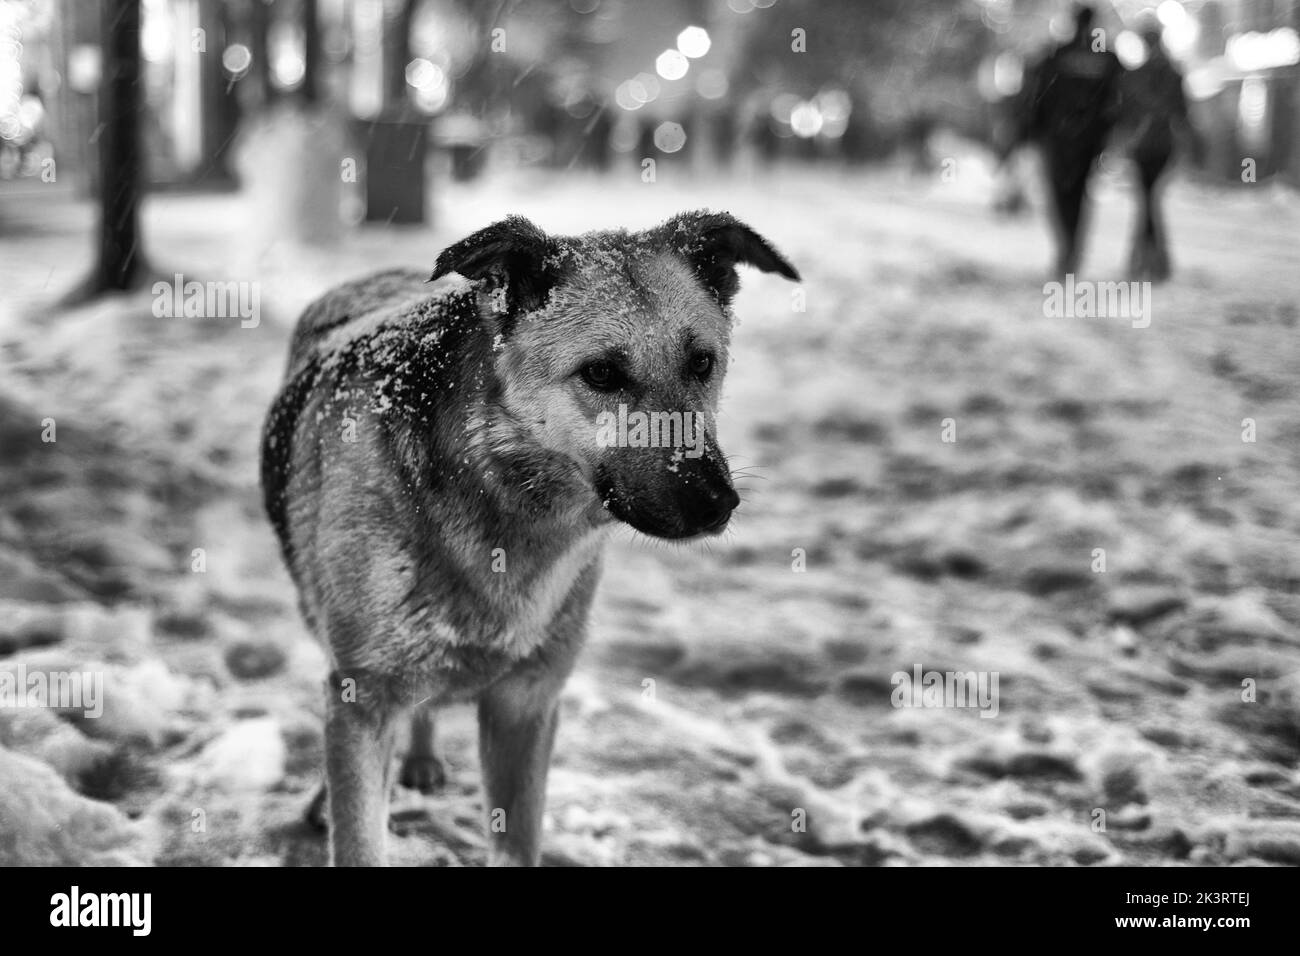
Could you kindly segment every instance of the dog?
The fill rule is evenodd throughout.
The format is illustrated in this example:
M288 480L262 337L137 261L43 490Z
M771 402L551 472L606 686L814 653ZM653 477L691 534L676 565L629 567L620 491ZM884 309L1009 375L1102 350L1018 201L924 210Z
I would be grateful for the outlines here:
M435 708L457 702L477 701L480 757L489 828L488 865L538 865L547 770L557 725L557 699L583 643L604 541L619 521L649 536L680 541L722 533L739 501L712 424L726 368L738 264L800 281L797 271L767 240L727 213L697 211L678 215L654 229L551 237L523 217L510 216L448 247L437 257L432 276L392 270L338 286L305 309L292 336L286 379L268 414L262 440L262 493L307 624L328 651L331 669L326 688L325 770L331 862L335 865L384 865L393 734L400 717L414 715L401 781L428 791L442 780L433 741ZM677 412L703 415L698 444L644 441L644 429L599 429L595 422L630 411L656 417L669 433ZM426 283L456 273L469 282L437 295Z

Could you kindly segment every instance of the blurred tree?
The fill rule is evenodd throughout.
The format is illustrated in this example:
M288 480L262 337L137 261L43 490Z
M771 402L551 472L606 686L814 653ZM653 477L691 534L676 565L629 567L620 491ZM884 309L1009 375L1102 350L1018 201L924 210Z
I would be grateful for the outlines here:
M483 168L490 142L505 136L534 133L548 143L547 161L556 166L608 165L607 146L612 125L607 90L614 85L604 68L612 37L597 35L596 19L626 28L626 8L620 4L580 3L558 0L442 0L443 15L457 22L457 32L472 38L452 59L454 124L444 123L444 133L454 125L459 140L451 145L455 178L470 179Z
M247 15L248 45L251 57L247 82L242 86L255 90L254 95L259 105L268 101L271 94L269 59L267 55L270 16L263 0L240 0L247 3Z
M270 28L272 17L274 0L251 0L250 21L251 72L258 100L263 107L274 101L277 92L272 81L272 73L270 65Z
M782 91L806 98L827 87L842 88L852 95L854 126L867 122L874 135L903 140L939 123L961 127L981 125L984 111L974 80L980 62L992 47L994 37L981 21L979 5L968 0L789 0L746 20L742 54L735 58L729 80L733 91L767 91L768 98ZM796 52L793 32L802 31L804 52ZM856 146L872 149L867 142Z
M321 37L319 21L319 7L318 0L301 0L302 8L302 22L304 46L304 73L299 92L302 101L310 106L316 104L320 97L321 47Z
M415 0L399 0L393 14L385 19L384 43L385 99L389 109L400 109L407 103L407 90L406 69L412 58L410 46L412 24L415 11Z
M141 0L102 0L102 74L99 100L98 155L99 179L99 219L97 260L93 272L66 297L69 302L84 301L106 291L135 289L144 284L149 275L140 245L139 204L143 180L143 153L140 124L142 108Z
M238 7L223 0L199 0L200 21L209 36L209 48L215 52L202 57L201 76L201 107L199 113L203 155L204 159L194 174L194 182L225 189L234 187L235 179L231 164L230 150L240 119L240 107L236 85L225 68L220 53L236 41L234 30Z

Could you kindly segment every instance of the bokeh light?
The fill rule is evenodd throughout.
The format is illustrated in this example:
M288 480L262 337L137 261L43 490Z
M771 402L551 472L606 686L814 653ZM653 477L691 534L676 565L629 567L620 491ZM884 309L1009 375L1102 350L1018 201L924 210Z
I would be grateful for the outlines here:
M297 87L302 81L305 75L306 66L304 53L305 39L300 28L294 25L279 21L271 26L268 37L269 58L272 82L278 87L287 90Z
M449 95L449 86L445 70L428 59L420 57L410 61L405 68L406 83L414 89L413 99L419 108L428 113L436 113L446 105Z
M174 55L174 46L172 34L174 26L170 9L158 0L147 0L143 5L140 40L141 56L149 63L166 63L171 61Z
M652 102L660 95L661 85L657 77L651 73L641 72L631 79L631 87L632 95L638 98L643 105Z
M616 89L614 96L616 105L625 110L632 111L639 109L644 105L644 98L639 99L632 93L632 80L622 82Z
M666 50L657 57L655 64L656 72L666 80L672 81L680 79L685 76L689 68L689 62L683 54L675 49Z
M683 56L690 58L700 58L707 54L711 46L711 40L706 30L697 26L690 26L683 30L677 37L677 48Z
M1267 84L1258 77L1251 77L1243 81L1239 102L1240 118L1243 126L1247 131L1254 132L1261 128L1267 112Z
M286 89L291 89L301 83L305 75L305 61L301 54L291 50L281 50L274 57L272 63L272 70L273 78L277 86Z
M405 69L406 82L415 89L425 89L431 86L445 82L444 74L441 68L425 58L416 58L409 62Z
M1227 43L1226 54L1229 61L1242 71L1253 71L1290 66L1300 63L1300 37L1294 29L1285 27L1276 29L1268 33L1250 32L1231 37Z
M1145 45L1139 36L1132 31L1124 30L1115 38L1114 51L1123 66L1129 69L1133 69L1143 64L1146 60L1148 55Z
M1023 85L1024 71L1024 62L1018 54L1009 51L999 54L994 61L992 79L994 91L998 96L1005 97L1013 96L1020 92Z
M68 55L68 80L70 88L79 93L90 93L96 89L100 81L102 68L102 55L98 45L90 44L82 44L73 48Z
M251 51L246 45L237 43L229 46L223 51L221 60L223 67L227 73L236 78L241 76L248 71L251 66L252 60Z
M1184 58L1191 54L1199 38L1200 30L1197 20L1189 14L1183 6L1174 0L1164 0L1157 9L1157 16L1163 27L1162 41L1172 55L1179 58Z
M811 138L817 135L823 127L824 119L820 110L815 102L803 101L793 108L790 115L790 126L795 135L801 138Z
M770 114L775 121L784 125L789 125L792 112L801 102L799 97L789 93L781 93L773 98L769 107Z
M818 93L813 103L821 117L820 135L830 139L838 139L846 132L852 108L851 98L845 90L837 88L828 88Z
M662 123L655 129L653 137L656 148L665 153L675 153L681 150L686 142L686 134L684 129L679 123L668 121Z

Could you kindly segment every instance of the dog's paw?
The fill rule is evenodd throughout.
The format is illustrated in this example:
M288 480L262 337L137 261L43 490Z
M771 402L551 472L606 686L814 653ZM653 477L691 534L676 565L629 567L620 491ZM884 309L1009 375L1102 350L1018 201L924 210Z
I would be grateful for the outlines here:
M326 786L322 784L313 797L304 814L304 820L308 826L319 832L324 832L328 830L328 820L326 811L327 791Z
M443 763L438 757L421 755L407 755L402 763L399 781L403 787L417 790L423 794L431 794L442 788L446 782L446 773Z

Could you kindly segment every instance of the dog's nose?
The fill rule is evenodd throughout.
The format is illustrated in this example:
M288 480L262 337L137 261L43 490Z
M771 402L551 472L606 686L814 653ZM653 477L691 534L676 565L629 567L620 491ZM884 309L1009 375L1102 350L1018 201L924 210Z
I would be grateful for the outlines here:
M724 527L740 501L738 494L729 486L699 488L683 502L683 517L685 525L695 533L717 531Z

